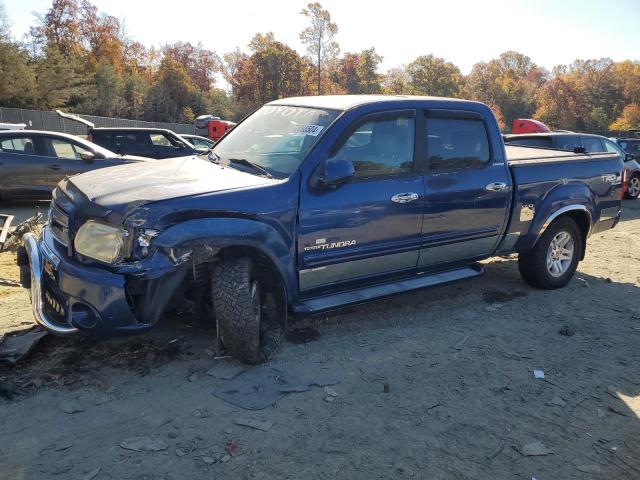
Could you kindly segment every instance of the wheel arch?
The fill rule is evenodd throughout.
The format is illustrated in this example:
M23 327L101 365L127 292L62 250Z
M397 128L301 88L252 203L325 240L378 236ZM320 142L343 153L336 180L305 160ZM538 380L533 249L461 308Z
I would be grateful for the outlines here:
M548 216L539 231L534 245L538 242L540 238L553 222L561 218L570 218L576 222L581 232L581 237L582 247L580 260L585 259L586 249L586 243L591 231L592 221L591 214L585 205L576 204L574 205L570 205L560 208Z

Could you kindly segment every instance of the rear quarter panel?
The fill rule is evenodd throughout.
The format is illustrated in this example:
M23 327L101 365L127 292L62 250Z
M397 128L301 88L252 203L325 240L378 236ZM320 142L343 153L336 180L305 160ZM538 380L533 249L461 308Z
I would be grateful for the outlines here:
M601 159L577 160L567 160L552 162L516 162L510 165L514 183L514 202L510 223L505 240L498 253L505 253L509 251L525 251L533 247L543 230L546 221L556 212L564 207L575 206L583 206L589 214L591 223L590 234L611 227L611 223L604 221L615 217L620 207L622 162L616 157L605 157ZM615 175L617 180L613 183L605 181L606 175Z

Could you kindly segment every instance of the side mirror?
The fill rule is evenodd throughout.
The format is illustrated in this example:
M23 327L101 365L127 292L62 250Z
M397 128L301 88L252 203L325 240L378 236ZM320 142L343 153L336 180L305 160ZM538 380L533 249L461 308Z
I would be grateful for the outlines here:
M178 149L185 149L186 147L185 143L184 143L180 141L176 141L175 147Z
M624 162L628 162L634 160L635 158L636 157L632 154L626 153L625 155Z
M355 175L355 170L352 162L349 160L338 158L330 158L324 163L323 174L318 178L318 182L321 186L330 187L336 186L346 182Z
M95 160L96 156L94 153L90 152L81 152L80 155L81 159L88 163L92 163Z

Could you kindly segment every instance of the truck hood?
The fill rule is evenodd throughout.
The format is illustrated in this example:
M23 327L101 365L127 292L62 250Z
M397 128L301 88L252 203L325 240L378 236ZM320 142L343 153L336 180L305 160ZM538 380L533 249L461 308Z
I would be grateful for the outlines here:
M277 181L219 165L198 157L180 157L150 162L143 162L96 170L68 178L66 182L76 188L93 204L121 215L141 205L161 200L270 184Z

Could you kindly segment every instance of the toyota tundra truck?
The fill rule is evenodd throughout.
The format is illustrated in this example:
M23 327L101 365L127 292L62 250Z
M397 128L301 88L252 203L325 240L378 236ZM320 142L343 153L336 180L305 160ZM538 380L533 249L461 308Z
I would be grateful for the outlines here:
M19 261L30 290L35 320L54 334L84 332L103 337L149 330L167 310L198 311L216 325L217 339L228 352L247 363L264 362L273 354L290 319L482 275L481 259L516 253L522 278L536 288L553 289L567 285L585 255L589 235L615 227L620 217L622 160L614 153L589 154L505 145L492 110L482 103L444 98L401 96L318 96L275 100L252 113L217 143L208 159L196 156L143 164L119 166L66 178L54 189L48 222L38 238L27 232Z

